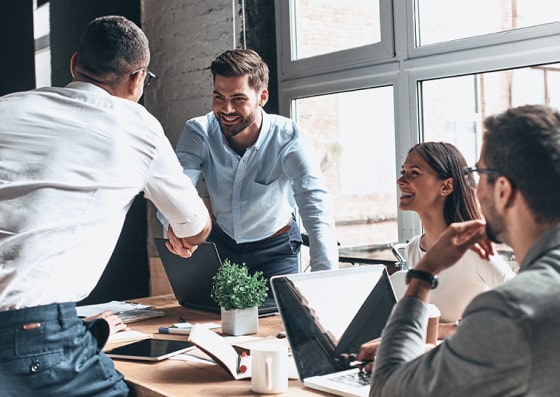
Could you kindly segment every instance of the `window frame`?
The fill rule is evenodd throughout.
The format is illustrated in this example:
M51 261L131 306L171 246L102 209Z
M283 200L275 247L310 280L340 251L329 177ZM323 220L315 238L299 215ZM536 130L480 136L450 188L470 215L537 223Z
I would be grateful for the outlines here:
M293 48L297 42L291 36L291 32L295 27L290 17L295 8L295 0L275 0L278 58L280 61L279 74L291 78L298 76L308 76L320 73L327 73L332 70L349 69L370 65L394 57L392 0L375 0L380 2L380 27L381 41L373 44L322 55L292 61Z
M391 15L391 21L382 21L382 46L377 45L361 47L295 61L290 60L290 14L293 1L275 0L277 33L279 113L287 117L294 115L292 101L299 98L352 90L392 85L394 89L394 97L396 163L393 171L396 179L409 148L423 139L420 89L422 81L426 80L511 69L543 64L560 62L560 22L477 36L419 47L415 46L415 28L414 24L415 0L396 1L380 0L380 16ZM398 241L406 241L422 231L420 221L415 213L408 211L398 211ZM390 33L384 30L388 27L401 27Z

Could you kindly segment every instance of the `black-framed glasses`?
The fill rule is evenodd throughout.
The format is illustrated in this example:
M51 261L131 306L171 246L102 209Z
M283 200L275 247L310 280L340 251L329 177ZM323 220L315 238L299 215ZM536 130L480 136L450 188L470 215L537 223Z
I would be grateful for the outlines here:
M141 68L131 73L131 75L133 75L140 72L145 72L146 74L146 76L144 82L144 88L148 87L153 80L157 77L154 73L150 71L146 68Z
M465 178L468 183L472 188L476 188L480 179L480 174L485 174L489 175L497 172L496 170L488 168L479 168L475 166L468 167L463 167L463 173Z

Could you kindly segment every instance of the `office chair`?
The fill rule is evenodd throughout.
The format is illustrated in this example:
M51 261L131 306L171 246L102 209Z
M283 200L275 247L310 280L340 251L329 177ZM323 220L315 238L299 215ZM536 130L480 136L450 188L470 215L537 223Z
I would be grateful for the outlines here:
M396 265L400 269L390 275L391 284L392 284L397 300L400 300L404 294L406 290L406 275L408 271L408 266L406 260L404 256L401 252L406 247L406 243L396 243L391 245L391 250L393 254L397 260Z

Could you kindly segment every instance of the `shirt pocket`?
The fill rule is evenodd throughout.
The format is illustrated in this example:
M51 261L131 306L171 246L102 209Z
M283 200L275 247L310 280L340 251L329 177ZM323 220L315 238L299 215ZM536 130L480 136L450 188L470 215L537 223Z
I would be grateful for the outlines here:
M280 181L278 179L265 183L255 181L250 184L247 190L247 195L243 198L248 201L245 203L251 208L255 209L264 208L268 208L274 206L276 202L282 195L282 190Z

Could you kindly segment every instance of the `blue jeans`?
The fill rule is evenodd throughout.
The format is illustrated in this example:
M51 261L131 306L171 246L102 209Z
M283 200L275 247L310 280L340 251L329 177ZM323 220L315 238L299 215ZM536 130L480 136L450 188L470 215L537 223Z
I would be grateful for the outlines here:
M108 336L108 325L103 319L86 323L77 316L74 303L62 303L0 312L0 384L2 396L128 396L132 395L121 374L115 369L112 360L104 354L101 350ZM99 341L93 334L98 334Z
M298 273L299 267L299 260L298 256L302 242L301 233L296 221L293 218L290 223L290 229L286 232L274 237L261 240L260 241L238 244L221 229L217 226L214 226L210 235L207 240L214 242L222 261L228 259L232 262L239 264L246 263L250 273L257 271L262 271L264 277L268 280L275 275ZM273 295L269 285L269 296Z

